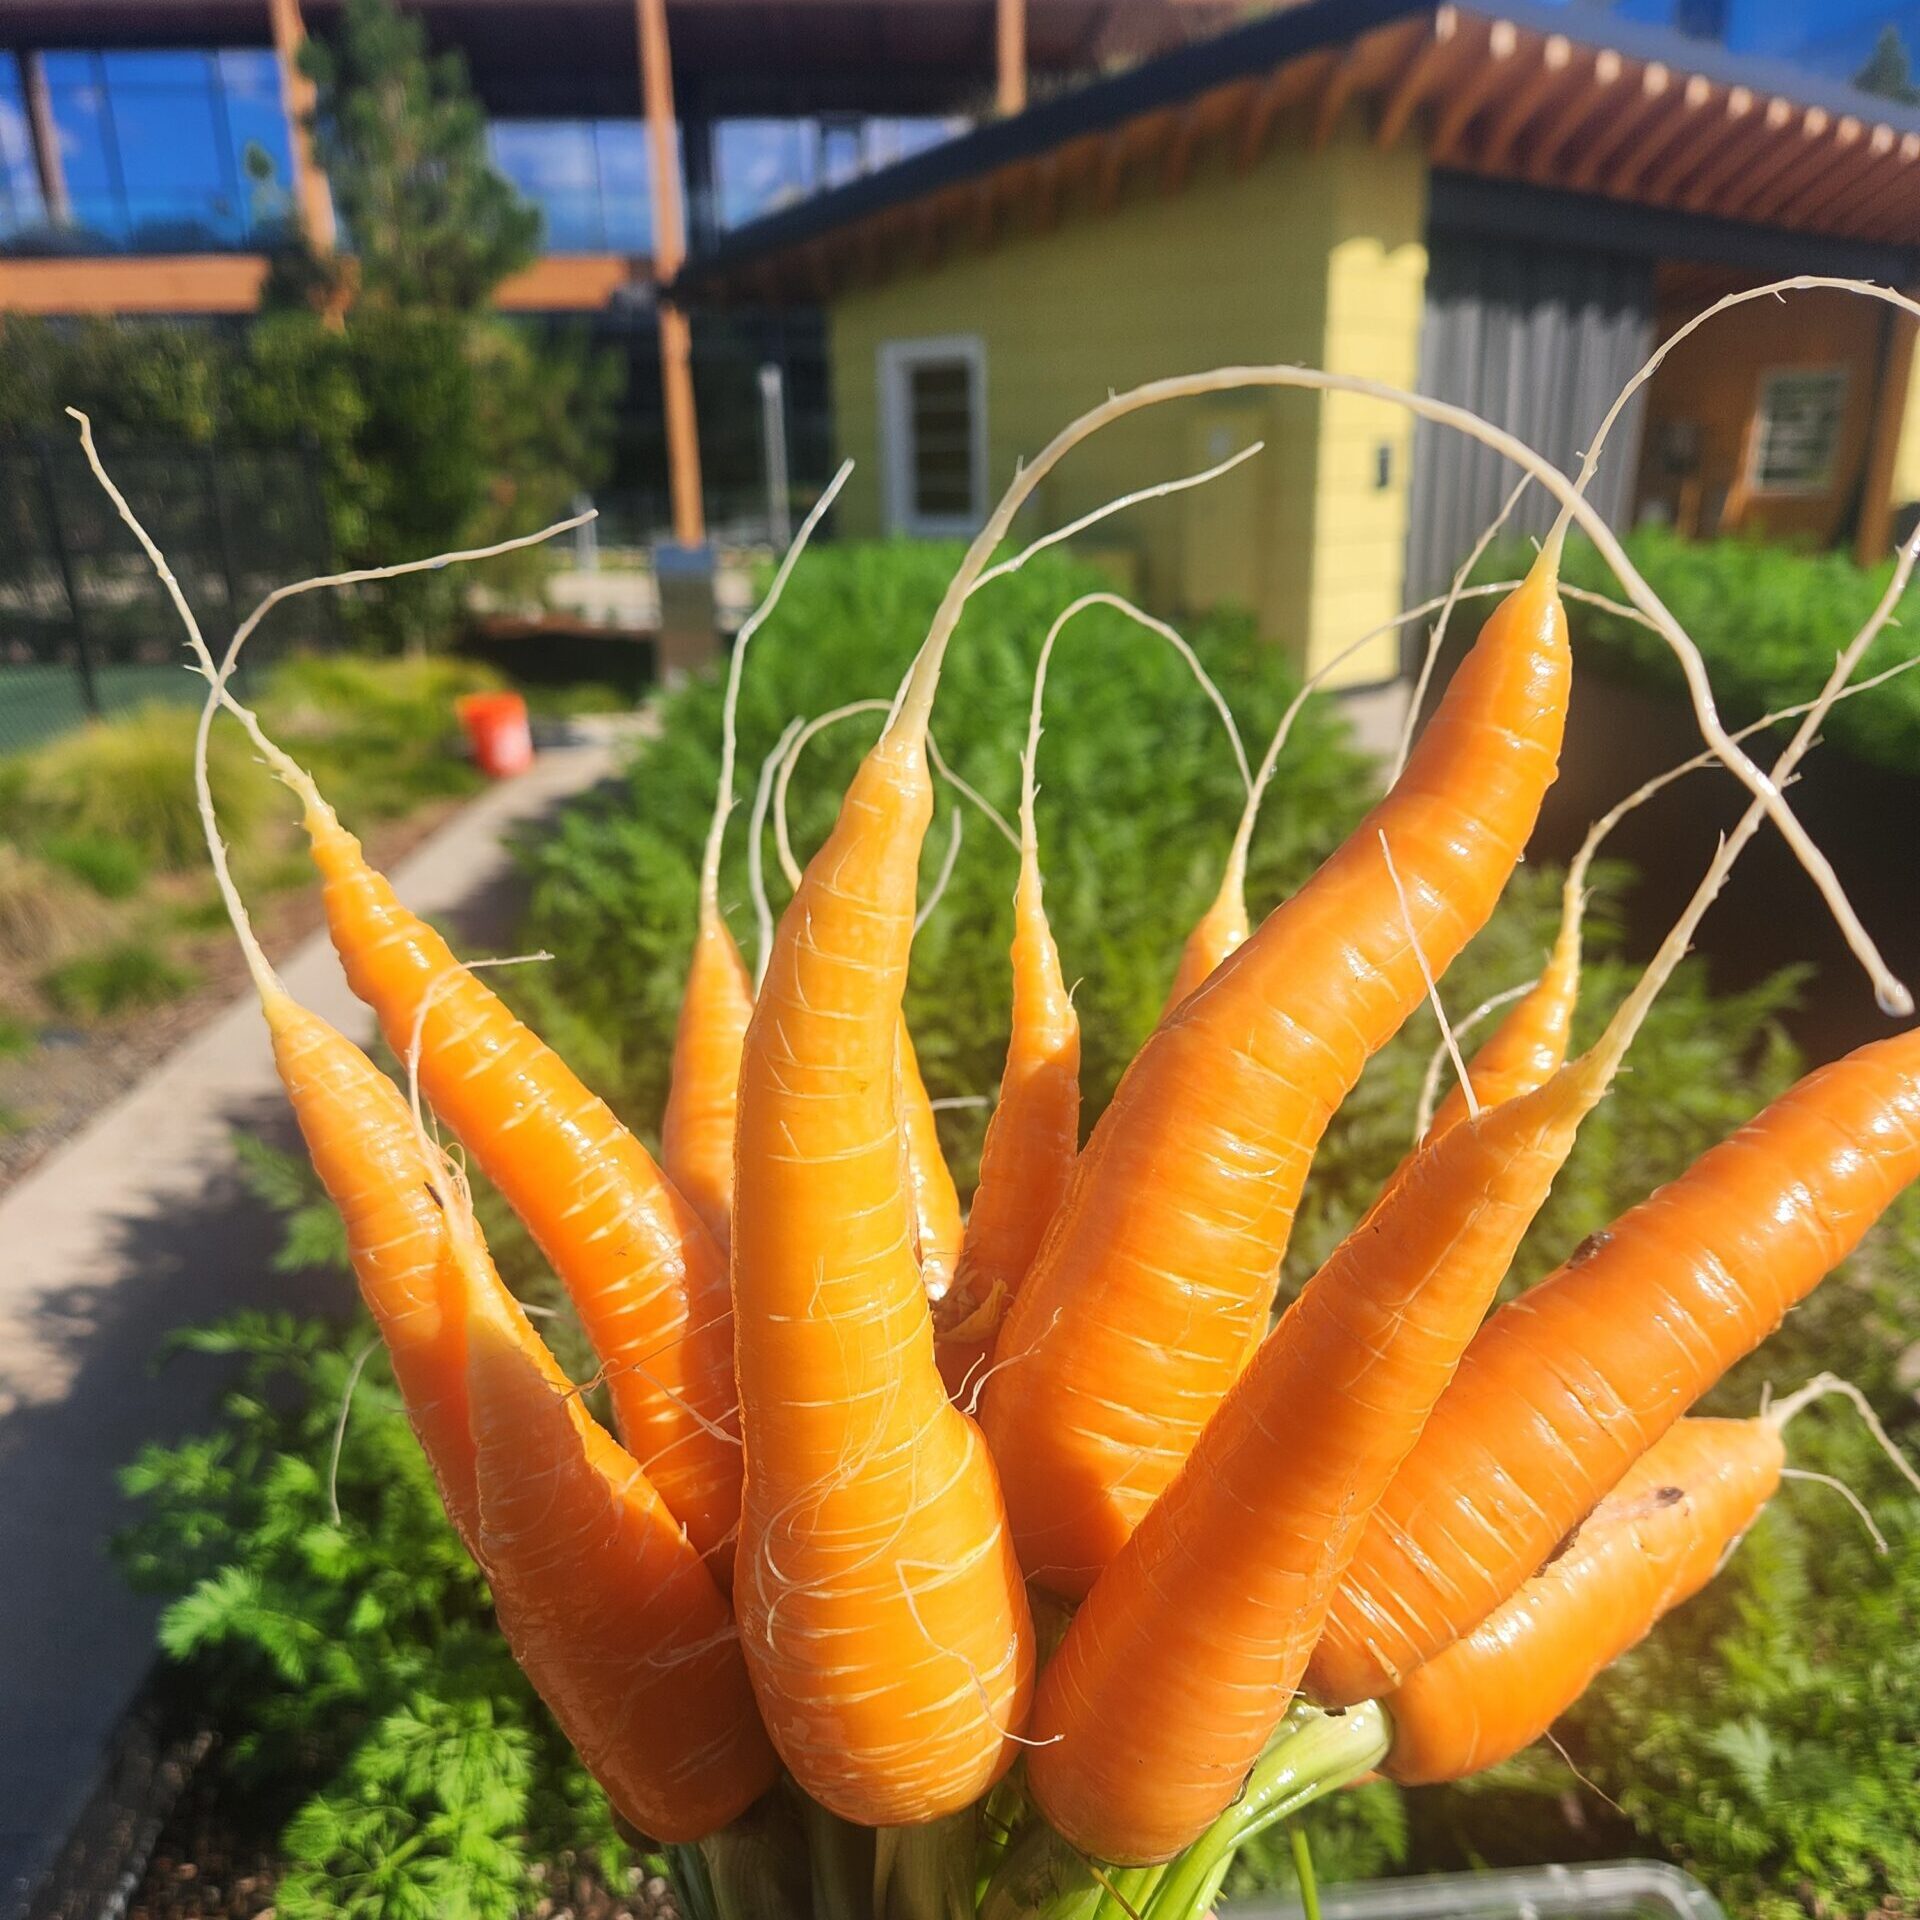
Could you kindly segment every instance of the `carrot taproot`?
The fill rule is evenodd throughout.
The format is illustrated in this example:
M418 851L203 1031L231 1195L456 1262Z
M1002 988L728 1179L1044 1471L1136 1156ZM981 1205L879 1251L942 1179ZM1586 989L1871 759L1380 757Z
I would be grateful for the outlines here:
M1711 1580L1732 1544L1747 1530L1778 1486L1786 1454L1776 1421L1690 1418L1678 1422L1636 1462L1557 1556L1482 1623L1411 1674L1384 1704L1392 1726L1392 1744L1380 1771L1405 1786L1460 1779L1506 1760L1539 1738L1601 1671Z
M734 1595L748 1666L772 1741L805 1791L840 1816L876 1826L924 1822L971 1804L1011 1763L1028 1704L1034 1656L1031 1621L991 1458L975 1425L949 1401L934 1360L930 1310L913 1244L915 1213L899 1094L901 1017L920 849L932 809L924 704L908 703L858 768L835 823L782 915L742 1059L732 1270L746 1473Z
M774 1784L779 1766L762 1727L727 1604L702 1557L639 1463L595 1422L508 1296L456 1206L452 1228L469 1276L468 1393L474 1430L479 1549L501 1628L517 1660L618 1812L654 1841L701 1840L740 1814Z
M417 1060L421 1082L433 1104L523 1220L564 1284L604 1369L621 1435L657 1484L724 1586L728 1582L740 1476L725 1259L698 1215L609 1108L457 958L439 933L405 907L334 813L309 775L267 736L253 713L223 691L221 696L279 777L299 797L334 945L356 994L374 1009L390 1047Z
M694 944L675 1034L668 1096L661 1123L661 1164L667 1176L699 1214L723 1251L729 1238L733 1175L733 1142L740 1054L752 1007L754 985L720 906L719 879L726 826L734 807L739 703L743 671L751 641L777 607L788 580L809 539L850 475L853 463L846 460L803 520L761 601L739 628L730 652L722 706L721 751L714 806L700 866Z
M957 1187L940 1141L938 1123L903 1011L899 1017L895 1068L914 1212L914 1242L926 1293L937 1302L948 1293L964 1249L967 1226ZM772 803L776 849L788 887L798 889L803 875L792 845L787 800L792 777L807 746L821 732L859 714L888 712L891 702L871 699L851 702L816 716L793 736L774 782ZM938 759L934 763L944 779L978 806L1008 838L1012 830L986 799Z
M1260 1335L1307 1163L1321 1131L1374 1049L1393 1033L1425 991L1415 944L1446 962L1485 920L1522 849L1558 760L1569 671L1566 632L1550 558L1488 620L1398 785L1350 841L1148 1039L1089 1143L1034 1266L1001 1329L982 1407L1026 1568L1041 1585L1081 1596L1175 1474ZM1396 912L1378 841L1384 832L1409 864L1412 938Z
M1232 1802L1298 1685L1338 1578L1366 1520L1453 1372L1576 1129L1585 1104L1552 1086L1479 1113L1419 1156L1290 1306L1204 1429L1181 1469L1093 1584L1037 1690L1028 1781L1047 1818L1076 1845L1106 1860L1165 1860L1192 1842Z
M1870 1045L1806 1078L1726 1142L1576 1252L1563 1268L1493 1316L1469 1347L1457 1374L1374 1514L1333 1605L1306 1681L1310 1696L1331 1706L1384 1694L1503 1603L1640 1455L1737 1359L1754 1348L1856 1244L1891 1199L1920 1172L1920 1030Z
M1579 1252L1557 1273L1495 1315L1476 1337L1418 1441L1375 1510L1333 1603L1306 1679L1310 1696L1329 1706L1380 1696L1501 1604L1650 1444L1831 1269L1920 1168L1920 1032L1873 1044L1800 1082L1762 1115ZM1757 800L1722 843L1689 904L1581 1067L1602 1067L1602 1088L1763 815ZM1858 662L1890 619L1920 554L1919 539L1905 547L1872 618L1843 652L1772 770L1775 784L1790 776Z
M1252 786L1245 751L1231 709L1189 643L1174 629L1116 594L1102 591L1079 596L1055 617L1037 655L1023 754L1012 963L1013 994L1008 1046L998 1097L984 1143L956 1282L936 1315L937 1352L950 1389L958 1395L984 1363L1005 1308L1018 1290L1062 1197L1078 1150L1080 1029L1045 909L1037 830L1037 763L1049 666L1060 636L1075 617L1099 605L1119 612L1162 639L1178 653L1221 718L1244 784Z
M292 999L255 938L218 827L206 768L210 730L232 662L217 668L177 579L100 462L83 418L82 443L97 476L168 588L209 689L195 738L195 796L218 886L266 1016L278 1068L323 1181L341 1206L360 1283L392 1356L397 1384L454 1522L486 1576L514 1654L620 1812L661 1840L696 1839L727 1823L772 1785L778 1766L760 1724L726 1606L689 1538L633 1460L599 1429L491 1265L463 1184L430 1144L416 1114L358 1048Z

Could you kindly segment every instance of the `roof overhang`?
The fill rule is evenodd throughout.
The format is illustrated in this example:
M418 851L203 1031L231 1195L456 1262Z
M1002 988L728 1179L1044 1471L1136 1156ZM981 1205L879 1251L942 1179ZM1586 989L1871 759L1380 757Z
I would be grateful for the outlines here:
M1419 141L1437 170L1720 223L1723 239L1749 229L1905 250L1920 245L1920 113L1772 62L1733 58L1720 48L1588 11L1540 5L1409 5L1406 0L1310 0L1041 105L733 233L682 275L701 296L820 299L847 284L926 266L951 251L991 243L1014 213L1045 227L1067 200L1097 215L1143 184L1177 193L1203 157L1250 169L1285 124L1291 137L1321 148L1356 114L1377 147Z

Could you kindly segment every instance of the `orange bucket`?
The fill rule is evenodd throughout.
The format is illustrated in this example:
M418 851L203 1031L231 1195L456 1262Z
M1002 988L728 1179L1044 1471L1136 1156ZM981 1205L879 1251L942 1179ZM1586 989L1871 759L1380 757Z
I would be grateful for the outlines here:
M524 771L532 764L533 750L526 703L522 696L513 692L487 692L460 696L454 704L479 768L491 778L506 778Z

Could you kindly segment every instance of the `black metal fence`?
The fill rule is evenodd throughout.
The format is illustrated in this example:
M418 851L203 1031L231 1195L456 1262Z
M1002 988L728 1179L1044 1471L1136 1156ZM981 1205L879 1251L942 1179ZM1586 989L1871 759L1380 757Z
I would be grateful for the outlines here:
M205 689L184 671L183 634L163 587L71 440L0 441L0 753L28 747L94 717L158 700L198 700ZM313 458L301 449L107 445L102 455L128 501L169 560L211 643L218 644L272 587L328 570L326 522ZM331 595L299 596L273 613L249 648L253 669L293 646L328 645L337 634Z

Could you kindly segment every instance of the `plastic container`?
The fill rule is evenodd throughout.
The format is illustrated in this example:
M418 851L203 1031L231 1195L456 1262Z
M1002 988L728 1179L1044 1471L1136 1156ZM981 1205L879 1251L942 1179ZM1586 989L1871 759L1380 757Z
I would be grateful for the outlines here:
M524 772L532 763L533 747L526 703L522 696L513 692L487 692L460 696L454 704L469 741L477 765L491 778L505 778Z
M1674 1866L1654 1861L1624 1861L1472 1873L1430 1875L1321 1888L1320 1905L1323 1920L1727 1920L1723 1909L1696 1879ZM1298 1900L1235 1900L1224 1910L1235 1920L1300 1920L1303 1910Z

